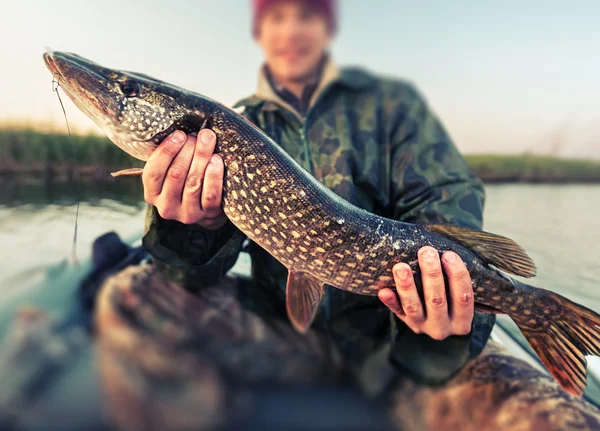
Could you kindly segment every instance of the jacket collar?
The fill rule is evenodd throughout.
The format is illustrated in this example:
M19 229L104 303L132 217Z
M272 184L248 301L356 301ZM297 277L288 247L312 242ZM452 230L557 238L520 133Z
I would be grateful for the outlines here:
M352 89L358 90L369 87L375 83L375 78L369 73L363 70L356 68L348 68L340 69L334 61L329 57L326 62L318 85L311 98L309 106L312 107L318 99L321 94L329 87L338 83ZM301 120L300 114L290 105L279 97L270 84L263 65L261 66L258 76L257 88L254 94L237 102L233 108L246 107L254 107L265 103L265 109L270 110L277 109L278 106L282 107L291 112Z

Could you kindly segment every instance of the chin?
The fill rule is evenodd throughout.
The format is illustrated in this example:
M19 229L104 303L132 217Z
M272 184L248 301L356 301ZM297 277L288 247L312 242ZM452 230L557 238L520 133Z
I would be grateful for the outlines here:
M285 76L286 80L293 81L300 81L305 79L309 75L310 75L317 66L315 65L314 67L306 66L301 67L295 66L285 68Z

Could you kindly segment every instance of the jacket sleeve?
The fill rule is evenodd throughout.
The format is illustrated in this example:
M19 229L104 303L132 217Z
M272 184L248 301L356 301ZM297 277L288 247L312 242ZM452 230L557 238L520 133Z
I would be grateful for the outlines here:
M146 215L146 233L142 241L144 246L153 258L154 262L160 270L172 280L178 283L187 289L193 291L205 286L217 283L234 265L239 255L245 236L228 221L224 227L216 230L208 230L196 225L186 225L177 221L162 219L154 206L149 206Z
M415 88L403 83L401 90L394 93L400 95L393 114L394 124L391 128L391 173L390 198L394 219L414 223L449 223L480 230L482 226L484 196L483 184L469 169L465 161L440 123ZM475 313L471 334L464 336L451 336L439 342L426 335L415 334L404 323L394 316L394 329L391 361L408 372L414 379L427 383L441 383L459 371L468 361L483 350L495 321L494 316Z

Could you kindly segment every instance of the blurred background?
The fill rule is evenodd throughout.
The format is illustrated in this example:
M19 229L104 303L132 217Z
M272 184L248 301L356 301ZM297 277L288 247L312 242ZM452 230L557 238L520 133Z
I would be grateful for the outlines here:
M340 65L359 65L377 73L409 79L420 89L476 173L488 183L486 229L512 236L534 254L543 254L538 263L569 273L592 272L599 267L575 267L563 261L574 256L564 246L597 254L600 187L588 184L600 181L600 57L594 54L600 46L600 4L592 0L571 2L534 0L528 2L458 1L394 2L341 0L340 5L340 29L331 52ZM141 165L104 139L102 132L64 96L63 101L74 138L67 139L67 126L42 57L45 47L76 53L109 67L142 72L205 95L229 105L253 92L263 56L251 36L250 2L238 0L208 1L124 1L82 2L63 0L49 2L24 0L2 6L0 89L0 231L3 246L0 251L0 279L69 256L75 214L74 201L81 199L78 251L88 253L90 240L110 228L122 234L134 234L142 229L143 200L139 178L115 180L107 174L114 169ZM82 179L81 187L72 181L74 170ZM559 247L554 249L557 234L563 236Z
M376 0L340 0L340 28L331 53L340 65L359 65L377 73L406 78L418 86L476 173L486 181L485 229L513 238L529 252L540 269L534 285L557 291L596 310L600 311L600 217L600 55L600 2L593 0L564 1L556 0L505 1L433 0L419 2ZM67 126L42 57L45 47L79 54L108 67L141 72L208 96L229 105L253 92L262 57L251 36L249 2L241 0L201 1L92 1L56 0L51 2L23 0L1 5L0 132L0 302L17 293L31 277L45 278L49 270L67 262L71 253L76 201L80 200L77 254L83 259L90 254L90 244L99 235L111 230L129 239L142 234L144 205L140 178L112 179L109 171L141 165L108 142L94 124L62 95L73 138L67 138Z

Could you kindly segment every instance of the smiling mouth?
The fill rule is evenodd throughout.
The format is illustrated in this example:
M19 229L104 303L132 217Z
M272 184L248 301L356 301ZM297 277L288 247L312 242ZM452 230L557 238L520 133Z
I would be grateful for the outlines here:
M305 56L309 51L308 49L300 47L301 48L284 48L280 50L279 50L278 54L282 56L295 56L293 57Z

